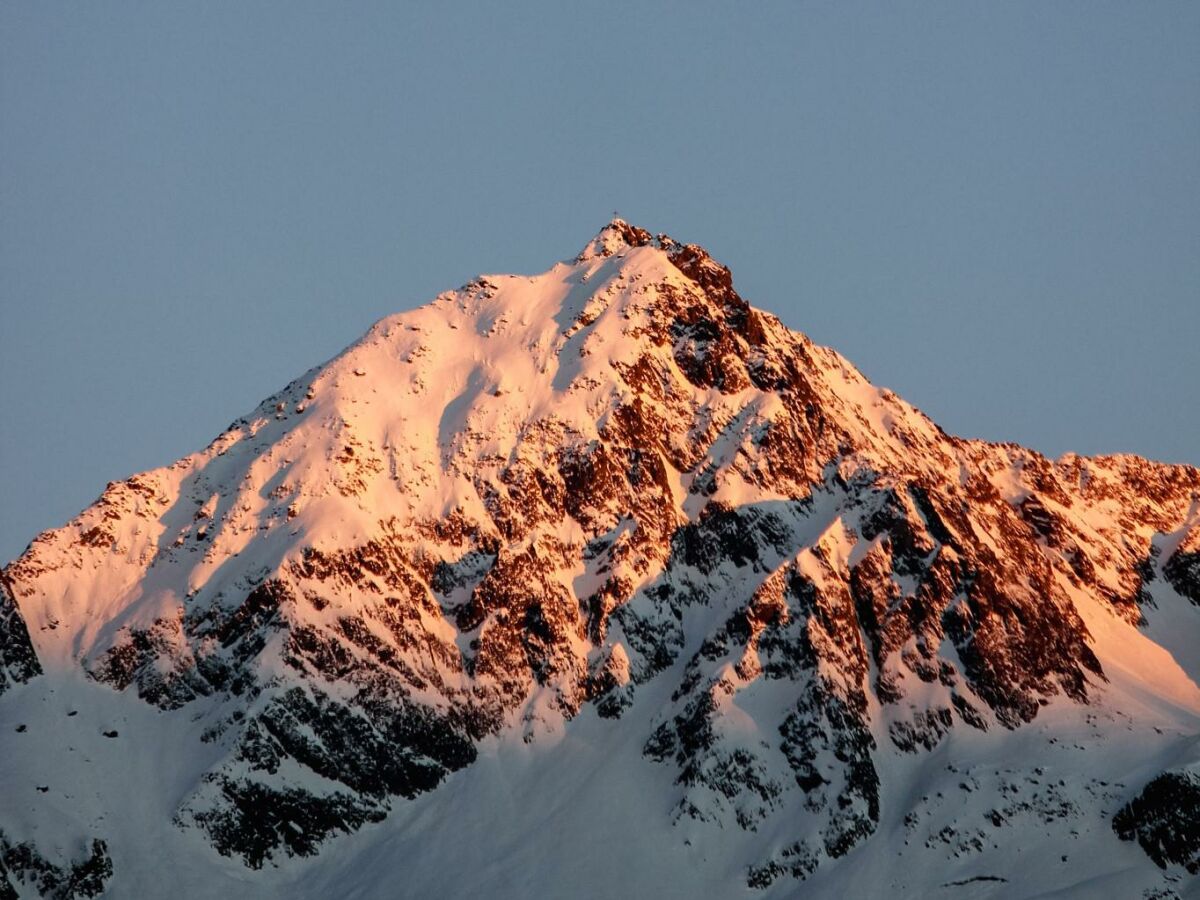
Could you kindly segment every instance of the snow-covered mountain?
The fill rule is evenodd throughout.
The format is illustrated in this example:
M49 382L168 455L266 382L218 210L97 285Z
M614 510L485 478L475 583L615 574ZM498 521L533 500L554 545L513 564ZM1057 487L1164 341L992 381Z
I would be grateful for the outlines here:
M578 256L535 276L488 276L379 323L338 357L298 378L193 456L115 484L67 526L42 534L2 574L0 620L0 896L563 897L1200 897L1200 470L1127 456L1049 459L1019 446L953 438L892 392L872 386L848 361L741 300L726 269L699 248L613 220Z

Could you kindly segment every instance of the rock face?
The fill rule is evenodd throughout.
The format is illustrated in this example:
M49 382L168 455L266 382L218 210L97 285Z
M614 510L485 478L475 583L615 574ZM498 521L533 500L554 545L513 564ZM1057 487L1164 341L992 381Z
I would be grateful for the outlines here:
M68 526L42 535L3 574L17 601L0 597L0 691L48 666L83 670L93 681L199 723L207 767L174 810L174 822L252 869L318 853L330 837L358 830L475 762L483 743L514 738L535 744L591 709L616 729L636 729L645 764L670 774L676 824L770 835L744 864L744 883L761 888L809 876L871 839L879 827L888 767L931 753L960 732L983 738L1028 726L1050 705L1087 708L1107 691L1114 648L1167 607L1198 637L1196 561L1200 529L1200 470L1124 456L1051 460L1022 447L952 438L894 394L871 385L846 360L744 302L727 271L703 250L614 220L577 257L535 277L485 276L417 310L386 318L336 359L303 375L193 456L115 484ZM1159 828L1131 811L1129 829ZM1120 672L1142 670L1121 656Z
M41 667L30 639L24 619L9 590L6 578L0 578L0 696L13 685L24 683L41 672Z
M1147 784L1140 794L1118 811L1113 821L1113 828L1123 840L1136 840L1151 859L1164 869L1171 864L1183 866L1191 875L1200 874L1200 778L1193 772L1165 772Z
M83 858L64 866L57 866L42 857L36 848L28 843L10 844L0 831L0 898L18 898L18 886L35 891L37 896L59 900L98 897L104 893L106 882L114 874L104 841L95 840Z

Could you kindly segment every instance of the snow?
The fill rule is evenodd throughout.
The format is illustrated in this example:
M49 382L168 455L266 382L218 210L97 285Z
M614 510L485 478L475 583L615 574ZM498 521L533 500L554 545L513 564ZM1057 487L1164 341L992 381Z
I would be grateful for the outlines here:
M566 729L531 743L510 739L488 741L475 764L451 776L440 789L399 806L385 822L336 839L315 859L294 859L256 874L212 851L195 832L170 825L175 807L212 760L212 747L197 740L202 726L187 709L166 713L82 679L62 675L21 686L3 700L4 728L0 732L0 767L6 831L69 857L81 849L80 827L107 837L118 874L107 897L161 896L165 871L177 896L218 899L251 891L259 897L487 896L505 898L565 895L593 898L722 896L727 897L847 896L1050 897L1131 896L1163 879L1136 846L1119 842L1106 822L1116 803L1092 779L1141 783L1174 758L1195 757L1198 717L1176 717L1165 731L1089 726L1087 709L1064 704L1029 729L985 735L964 731L929 755L881 754L884 816L876 836L834 865L825 864L802 887L785 879L766 893L745 887L745 862L765 836L695 824L690 847L670 822L671 772L640 755L647 717L667 698L651 690L640 696L619 727L587 710ZM989 828L983 814L998 804L997 773L1004 773L1030 797L1041 785L1067 781L1063 795L1089 815L1048 823L1028 815L1021 827ZM947 824L984 830L990 851L961 858L924 848L924 842ZM789 842L788 820L803 812L794 810L768 824L778 847ZM1003 876L1008 882L979 882L969 891L948 891L943 884L982 875ZM963 792L964 772L985 780L977 792ZM915 809L922 823L910 832L902 819ZM114 740L100 734L111 727L120 733Z

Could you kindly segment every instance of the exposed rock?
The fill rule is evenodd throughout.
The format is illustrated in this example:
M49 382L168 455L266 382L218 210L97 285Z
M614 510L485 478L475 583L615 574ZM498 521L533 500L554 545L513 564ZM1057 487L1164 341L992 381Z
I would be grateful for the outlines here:
M17 884L37 891L38 895L53 900L99 897L104 893L106 884L113 874L113 868L105 841L94 838L84 856L75 862L56 865L45 857L31 842L13 843L0 831L0 898L14 898L18 897Z
M1136 797L1120 809L1113 819L1113 828L1122 840L1135 840L1158 866L1181 865L1191 874L1200 874L1200 779L1194 771L1165 772L1150 781Z
M0 696L12 686L25 682L41 673L42 669L30 639L25 621L8 587L7 578L0 572Z

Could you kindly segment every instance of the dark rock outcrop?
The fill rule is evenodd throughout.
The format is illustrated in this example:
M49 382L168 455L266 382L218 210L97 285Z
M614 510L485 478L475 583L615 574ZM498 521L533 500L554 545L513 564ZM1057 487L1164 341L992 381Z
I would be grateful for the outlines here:
M24 683L41 673L42 669L30 639L26 624L7 584L7 578L0 572L0 696L13 685Z
M1122 840L1135 841L1158 866L1181 865L1191 874L1200 874L1200 776L1190 771L1165 772L1148 783L1136 797L1120 809L1113 818L1113 828Z
M77 861L57 865L49 860L30 842L13 843L0 831L0 900L14 900L19 896L16 885L22 885L51 900L74 900L101 896L114 873L106 842L95 838Z

